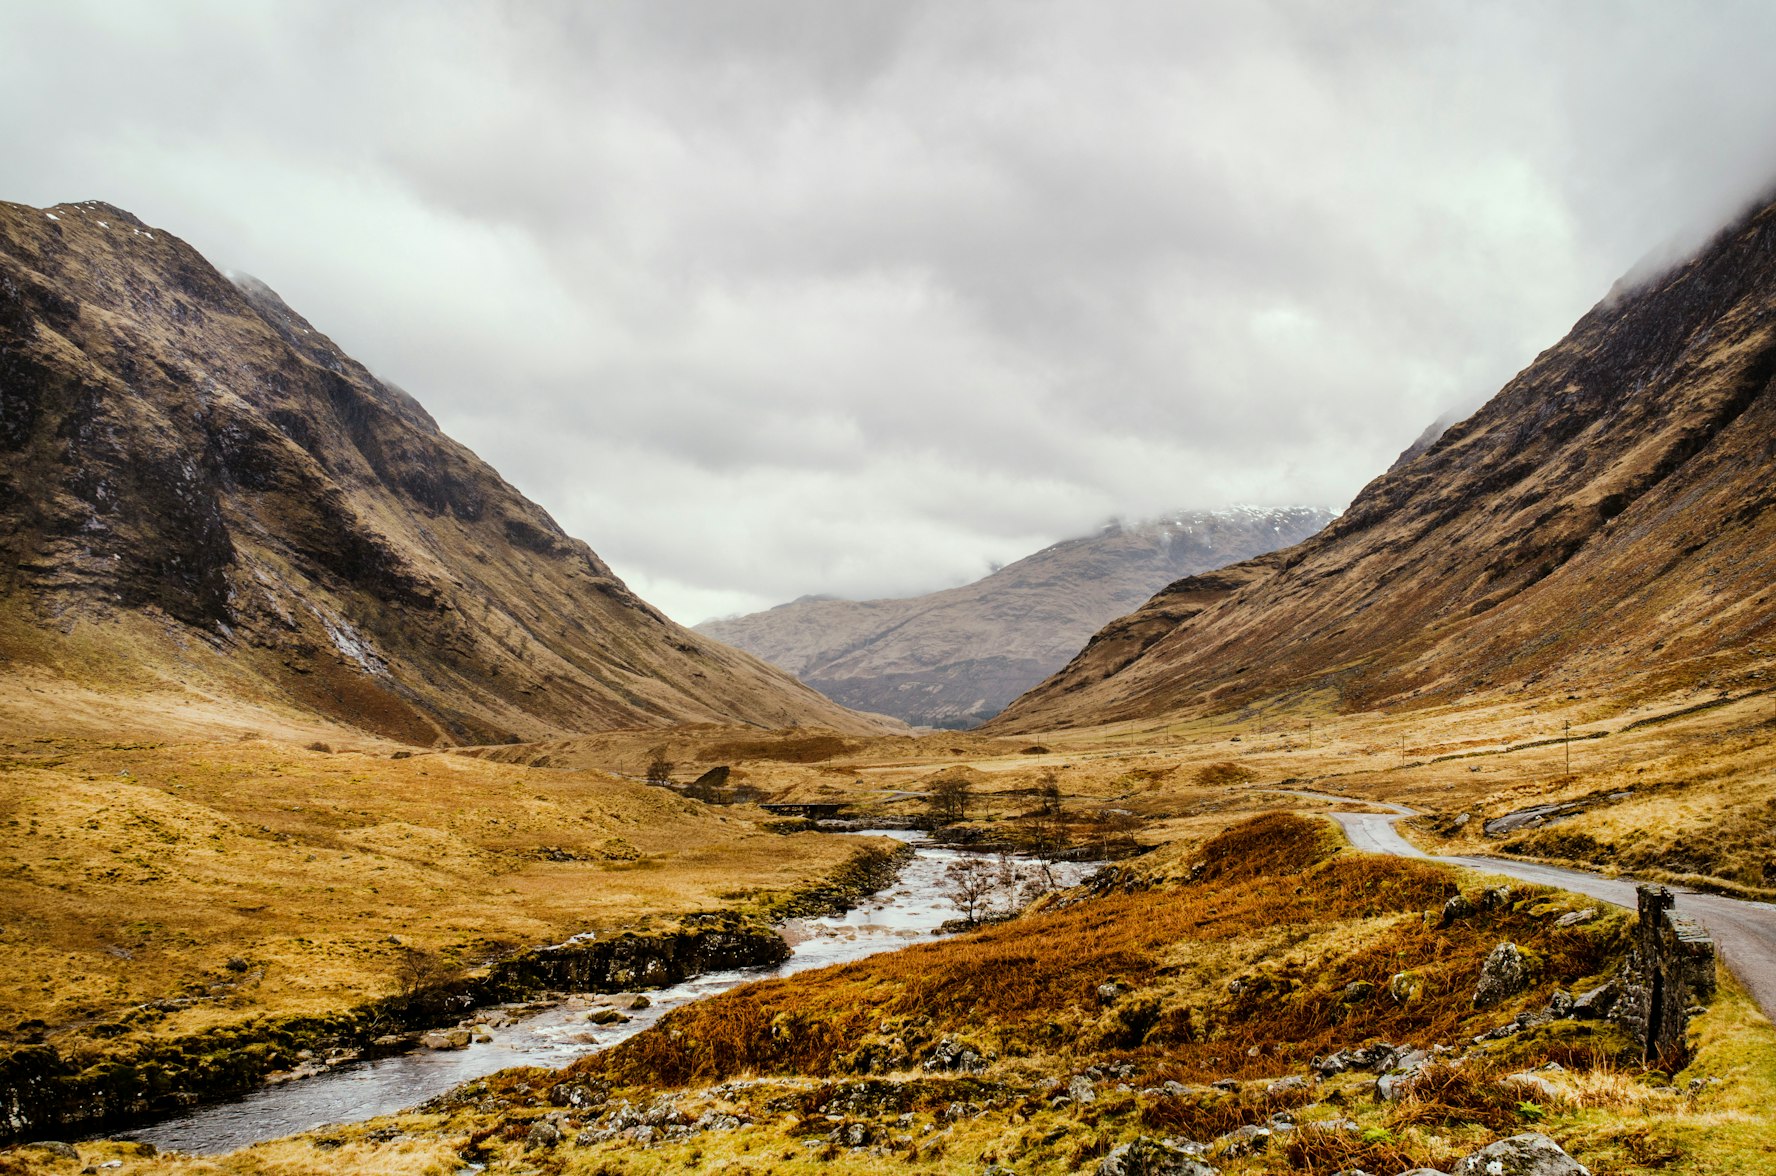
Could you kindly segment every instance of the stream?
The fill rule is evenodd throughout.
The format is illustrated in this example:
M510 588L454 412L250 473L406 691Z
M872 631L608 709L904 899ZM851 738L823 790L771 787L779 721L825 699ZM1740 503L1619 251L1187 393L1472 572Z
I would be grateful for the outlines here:
M654 1024L669 1011L752 981L847 962L932 938L938 926L959 914L944 894L943 871L965 853L931 844L922 834L874 829L866 834L893 837L913 844L916 853L891 888L868 897L843 915L788 920L779 929L791 946L791 957L778 966L711 972L670 987L646 991L647 1008L629 1010L632 993L576 997L492 1031L494 1039L459 1050L416 1050L370 1061L349 1064L318 1076L256 1089L232 1101L209 1105L120 1135L191 1155L220 1153L329 1124L359 1121L400 1111L474 1079L514 1066L560 1067L584 1055L606 1049ZM1098 863L1058 863L1054 868L1063 887L1079 883ZM600 1027L587 1021L588 1009L606 1006L621 1008L629 1020Z

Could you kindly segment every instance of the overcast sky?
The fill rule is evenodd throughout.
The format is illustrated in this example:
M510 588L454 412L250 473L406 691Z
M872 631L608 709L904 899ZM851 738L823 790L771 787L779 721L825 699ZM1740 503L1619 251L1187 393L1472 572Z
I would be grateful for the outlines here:
M0 198L39 204L103 198L187 239L218 265L257 275L375 372L413 392L446 427L601 553L637 590L685 623L816 593L893 596L954 584L1108 519L1230 503L1343 505L1444 409L1480 404L1650 252L1719 224L1776 176L1776 4L1436 3L932 2L477 3L0 1Z

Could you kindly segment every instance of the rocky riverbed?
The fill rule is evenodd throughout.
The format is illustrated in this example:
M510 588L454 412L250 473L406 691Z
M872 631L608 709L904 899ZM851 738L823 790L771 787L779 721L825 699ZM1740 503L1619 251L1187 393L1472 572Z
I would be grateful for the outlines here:
M794 915L779 924L772 958L674 976L664 970L691 962L692 954L640 951L643 937L632 937L630 952L602 950L589 943L530 953L522 975L556 976L567 989L584 980L583 990L537 999L514 999L470 1012L435 1029L437 1048L409 1048L412 1036L364 1052L346 1045L314 1050L274 1076L278 1079L227 1102L197 1108L128 1133L130 1137L167 1149L204 1153L224 1151L329 1123L349 1122L394 1112L484 1075L518 1065L558 1066L639 1033L674 1008L753 980L852 960L929 938L958 912L945 895L944 870L964 855L906 831L884 831L910 848L897 877L873 894L846 893L848 888L887 881L878 863L867 863L785 904L787 909L814 912L846 904L844 911ZM1081 880L1090 865L1061 865L1065 884ZM585 991L604 983L619 991ZM553 955L573 961L546 965Z

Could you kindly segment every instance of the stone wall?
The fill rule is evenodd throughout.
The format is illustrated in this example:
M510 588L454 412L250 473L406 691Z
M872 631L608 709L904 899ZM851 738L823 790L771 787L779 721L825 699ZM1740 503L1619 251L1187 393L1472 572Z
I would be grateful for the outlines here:
M1716 979L1716 947L1700 924L1675 914L1673 893L1663 887L1642 885L1637 888L1639 913L1634 942L1621 977L1621 993L1611 1014L1644 1044L1647 1060L1675 1068L1687 1061L1686 1031L1690 1009L1705 1005L1714 998Z

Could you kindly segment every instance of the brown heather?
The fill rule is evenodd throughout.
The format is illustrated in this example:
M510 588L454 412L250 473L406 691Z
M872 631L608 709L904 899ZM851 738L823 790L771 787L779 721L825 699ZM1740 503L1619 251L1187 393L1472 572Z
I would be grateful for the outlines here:
M1617 923L1561 930L1517 910L1437 929L1423 917L1449 893L1450 874L1432 865L1337 852L1325 824L1276 813L1245 822L1203 847L1208 868L1197 884L1108 895L938 944L924 945L813 974L757 983L673 1013L654 1031L574 1067L622 1083L703 1084L742 1074L840 1074L863 1046L896 1036L928 1042L953 1034L1009 1056L1096 1046L1133 1061L1152 1076L1196 1081L1283 1072L1333 1048L1375 1037L1393 1041L1456 1040L1473 1017L1471 987L1486 954L1501 938L1512 938L1541 960L1546 991L1597 974L1621 946ZM1379 991L1400 970L1415 970L1423 982L1422 999L1398 1006ZM1098 1013L1095 989L1112 980L1133 989L1113 1013ZM1376 986L1373 997L1352 1005L1340 994L1357 980ZM1240 980L1236 994L1225 991L1229 977Z

